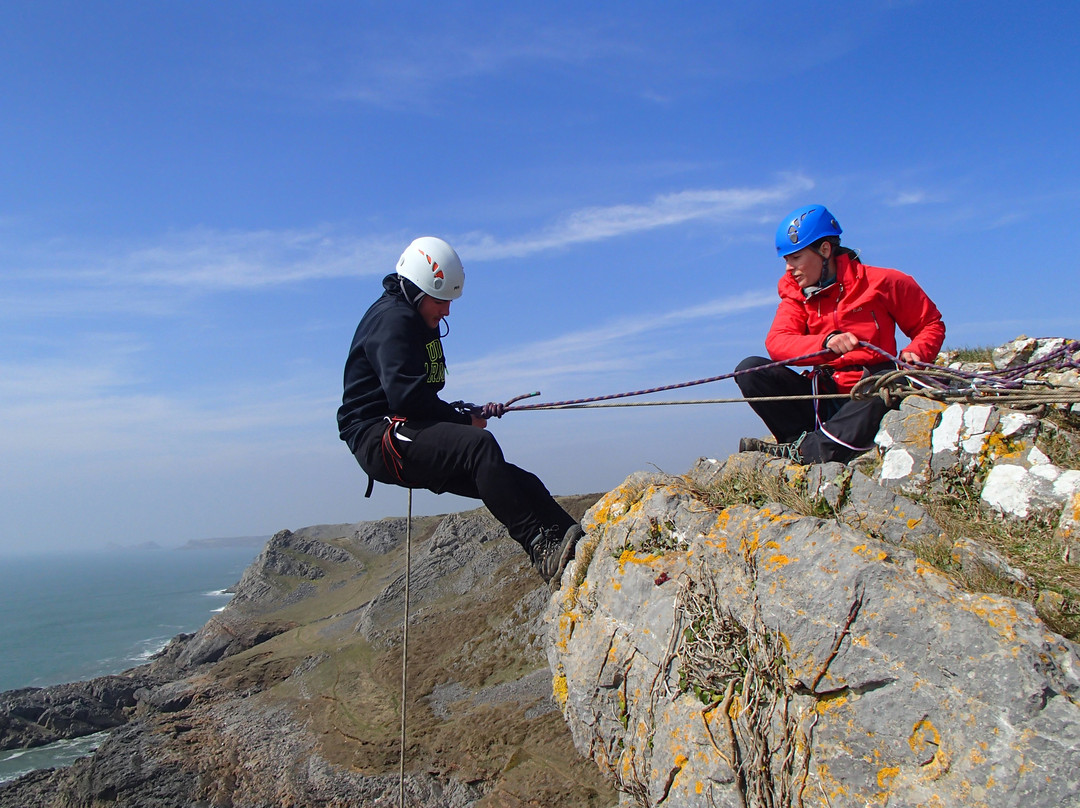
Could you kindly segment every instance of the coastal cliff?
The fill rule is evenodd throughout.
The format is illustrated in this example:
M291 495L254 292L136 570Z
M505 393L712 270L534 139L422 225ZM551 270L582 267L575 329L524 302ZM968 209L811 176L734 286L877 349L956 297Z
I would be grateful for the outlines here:
M586 517L587 537L546 611L554 687L577 746L616 782L627 804L681 808L712 806L935 806L1059 808L1080 805L1080 569L1077 556L1080 479L1076 404L1024 413L979 403L945 403L913 395L885 417L877 440L881 450L849 465L798 466L757 452L701 461L685 475L637 474L602 499ZM1001 366L1022 366L1041 350L1056 350L1064 341L1020 340L993 356ZM1066 379L1076 392L1076 369Z
M635 473L612 492L562 500L587 531L555 594L541 584L520 550L485 510L413 520L406 788L409 804L428 807L503 806L1017 806L1080 806L1080 547L1080 417L1069 406L1024 413L910 397L883 421L878 450L849 465L796 466L755 452L700 460L683 475ZM405 519L280 531L245 573L229 606L195 634L178 637L157 659L116 678L0 695L0 743L10 748L112 728L98 752L66 769L37 772L0 787L0 807L207 806L386 806L397 805ZM1047 346L1035 340L995 359L1020 363Z
M159 659L116 678L129 681L128 696L105 710L115 728L93 756L62 770L36 772L0 787L0 806L348 806L397 804L406 520L397 518L356 524L325 525L277 533L244 574L229 605L195 634L176 638ZM411 804L429 806L614 805L617 795L594 766L577 754L553 699L544 650L542 613L549 591L528 564L524 554L484 508L470 513L413 519L409 643L407 790ZM0 723L25 723L44 733L22 706L26 699L53 700L61 694L45 688L17 691L0 698ZM577 519L599 496L594 495L561 500Z

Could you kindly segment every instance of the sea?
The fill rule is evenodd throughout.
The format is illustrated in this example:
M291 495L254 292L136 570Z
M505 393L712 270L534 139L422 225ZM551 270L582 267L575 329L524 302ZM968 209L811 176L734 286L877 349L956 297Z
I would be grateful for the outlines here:
M229 602L229 592L262 548L252 544L243 546L80 552L36 556L0 557L0 691L78 681L118 673L147 661L177 634L194 632ZM0 751L0 783L36 769L67 765L92 751L105 738L104 733L29 750Z

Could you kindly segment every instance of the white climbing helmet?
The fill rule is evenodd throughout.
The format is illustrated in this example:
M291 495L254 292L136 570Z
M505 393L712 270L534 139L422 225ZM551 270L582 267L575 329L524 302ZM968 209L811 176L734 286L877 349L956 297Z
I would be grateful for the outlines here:
M462 295L465 277L463 267L459 257L453 248L445 241L436 237L419 237L412 242L401 255L396 268L397 274L409 280L427 295L440 300L455 300Z

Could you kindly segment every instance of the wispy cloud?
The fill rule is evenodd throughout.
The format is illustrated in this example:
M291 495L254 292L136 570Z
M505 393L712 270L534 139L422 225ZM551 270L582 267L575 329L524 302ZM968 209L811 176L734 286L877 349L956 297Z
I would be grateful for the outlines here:
M927 201L927 194L923 191L906 191L899 192L886 203L895 206L904 206L922 204Z
M596 242L698 220L722 221L755 215L767 207L813 187L813 183L804 176L794 176L774 186L761 188L707 189L688 190L655 196L650 202L586 208L566 215L560 221L536 234L503 239L481 234L471 234L464 239L460 249L474 260L491 260L522 256L581 243Z
M380 273L393 264L401 248L401 237L380 236L359 238L331 232L327 229L273 231L221 232L202 229L168 236L158 244L132 249L112 266L118 276L136 284L217 289L257 288L330 278Z
M465 82L472 84L485 77L502 77L512 70L535 69L539 66L580 68L588 64L620 57L632 52L625 40L592 26L561 27L537 25L535 20L508 14L481 26L471 24L465 28L439 25L433 33L414 28L389 42L385 36L359 43L358 56L349 61L335 62L330 69L345 71L340 80L329 82L336 88L331 95L338 100L357 101L383 108L424 114L427 109L442 111L448 103L444 88Z
M525 345L515 345L512 351L488 355L463 363L456 363L453 370L454 382L470 389L521 389L543 383L557 387L600 373L631 371L640 379L651 371L659 372L665 357L669 358L673 340L670 332L676 328L694 332L697 323L717 320L755 310L776 307L775 291L764 289L703 302L696 305L653 314L648 317L628 317L611 320L596 327L563 334L556 338ZM648 336L666 332L665 340L653 341L657 347L650 348ZM528 363L521 362L521 356L531 357Z
M6 288L0 288L0 309L14 313L61 314L84 310L150 311L162 301L151 290L196 294L233 290L258 290L323 279L380 274L392 266L408 236L399 232L357 236L340 228L328 226L308 229L224 231L202 228L165 234L156 240L124 245L108 244L67 245L52 252L47 245L33 245L16 255L8 245ZM796 175L762 188L690 189L659 195L648 201L589 207L570 212L533 234L503 236L477 231L450 238L469 262L502 260L587 243L595 243L695 221L730 222L758 219L767 208L814 186L808 178Z
M36 456L97 456L103 461L116 455L134 459L152 450L155 456L198 452L221 442L239 439L263 442L269 436L289 436L308 428L322 432L336 405L336 396L314 392L321 388L310 379L285 379L218 389L194 388L178 393L149 388L129 361L128 348L119 344L114 351L98 351L92 356L72 355L45 360L0 362L0 421L7 425L0 435L0 453L31 463Z

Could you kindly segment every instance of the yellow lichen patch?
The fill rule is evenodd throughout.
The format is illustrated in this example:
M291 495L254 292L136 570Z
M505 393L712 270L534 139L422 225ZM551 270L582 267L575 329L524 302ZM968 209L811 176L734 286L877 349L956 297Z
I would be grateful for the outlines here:
M565 707L568 699L568 687L566 675L559 674L553 678L553 695L560 708Z
M878 786L881 790L886 791L890 790L893 779L901 772L899 767L892 766L880 769L877 774L877 780Z
M1073 494L1070 502L1066 504L1065 508L1062 512L1068 514L1066 521L1070 520L1075 523L1080 521L1080 491ZM1065 526L1064 529L1068 535L1072 533L1071 526Z
M926 577L932 576L940 578L944 580L948 580L948 576L943 572L921 558L916 557L916 574Z
M727 543L725 538L719 538L716 540L706 540L704 543L706 547L710 547L725 553L728 551Z
M835 800L848 795L848 788L842 783L832 776L827 764L823 763L817 765L817 772L819 780L819 786L823 794L825 795L829 805L835 805Z
M760 513L767 518L769 522L775 525L781 525L791 523L797 521L802 518L799 514L782 513L773 514L770 509L764 508Z
M590 511L590 527L617 521L624 517L635 508L641 509L641 503L658 489L654 484L642 488L639 483L625 482L603 497Z
M816 706L817 713L824 715L828 712L843 706L847 703L847 697L843 695L832 695L818 699Z
M759 531L755 531L750 532L747 537L741 540L740 545L740 550L744 555L748 557L756 554L759 548L760 536Z
M565 613L559 616L558 625L558 635L555 645L561 651L566 651L577 621L576 615L569 613Z
M683 754L677 754L674 761L674 769L669 773L670 783L670 787L673 787L679 775L685 767L688 762L688 758Z
M878 548L871 548L866 544L861 544L853 547L853 552L874 561L883 561L888 557L886 552Z
M913 752L919 754L925 750L932 744L935 752L940 746L940 734L931 721L927 719L922 719L913 726L912 734L909 736L908 743Z
M987 762L987 758L977 749L972 749L969 756L970 762L974 765L979 765Z
M1027 442L1023 440L1014 440L1004 436L997 432L993 432L986 440L983 451L984 459L996 459L1015 458L1020 456L1029 448Z
M640 555L632 549L627 549L623 551L618 560L619 574L625 574L625 568L626 564L631 564L650 565L661 557L659 554L654 554ZM618 587L616 581L616 589Z
M923 443L928 442L931 435L938 422L939 413L946 408L942 403L939 408L915 412L912 413L903 418L904 431L914 436L918 430L925 437Z
M1016 637L1014 626L1021 620L1015 608L1009 601L985 595L972 602L962 601L959 605L985 620L987 624L996 629L1003 638L1013 641Z
M607 523L624 515L628 508L627 502L629 498L626 484L606 494L589 512L589 527Z
M785 555L781 554L775 554L770 556L766 559L765 566L766 571L773 572L797 559L792 559Z
M932 756L929 761L922 765L921 774L927 780L934 781L945 775L950 769L950 760L946 750L942 747L940 734L934 725L927 718L915 723L912 734L908 741L909 745L917 755L924 758L924 752L931 752Z

